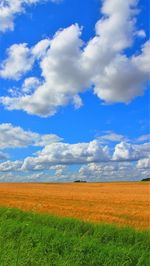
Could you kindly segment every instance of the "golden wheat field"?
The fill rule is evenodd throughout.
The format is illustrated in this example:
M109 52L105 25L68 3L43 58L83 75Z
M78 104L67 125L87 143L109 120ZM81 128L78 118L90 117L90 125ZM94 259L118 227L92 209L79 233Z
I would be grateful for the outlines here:
M150 228L150 185L146 182L138 182L130 183L123 182L121 183L85 183L51 184L27 183L23 184L19 183L15 184L0 184L0 206L15 207L25 210L47 213L67 217L73 217L98 223L114 223L123 226L130 226L141 229L146 229Z

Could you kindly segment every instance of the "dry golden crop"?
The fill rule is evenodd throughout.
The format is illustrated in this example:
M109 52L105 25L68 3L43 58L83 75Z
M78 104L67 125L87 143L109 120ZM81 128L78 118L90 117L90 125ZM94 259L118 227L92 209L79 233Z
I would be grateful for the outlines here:
M68 217L74 217L88 221L107 223L114 223L123 226L132 226L141 229L146 229L150 228L150 211L149 207L150 201L150 185L146 182L123 182L121 183L89 183L45 184L34 183L30 184L0 184L0 206L15 207L25 210L30 210L38 212L48 213Z

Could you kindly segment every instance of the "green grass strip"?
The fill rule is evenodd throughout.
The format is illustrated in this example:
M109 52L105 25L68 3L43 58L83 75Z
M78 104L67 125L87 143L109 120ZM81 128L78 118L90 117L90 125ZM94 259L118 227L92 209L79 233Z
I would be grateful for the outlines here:
M149 250L150 244L150 231L139 231L129 228L120 228L109 225L96 225L73 219L64 218L60 218L52 216L25 212L16 209L0 208L0 266L60 266L131 266L149 266L150 264Z

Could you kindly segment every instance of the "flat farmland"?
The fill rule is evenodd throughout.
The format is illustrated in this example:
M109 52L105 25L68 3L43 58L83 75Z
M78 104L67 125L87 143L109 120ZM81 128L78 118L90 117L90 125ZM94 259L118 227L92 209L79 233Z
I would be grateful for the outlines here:
M13 207L25 210L29 210L35 212L47 213L65 217L72 217L88 221L99 223L107 223L116 224L122 226L130 226L139 229L150 229L150 184L146 182L136 182L132 183L126 182L120 183L66 183L62 184L28 183L12 183L0 183L0 207Z

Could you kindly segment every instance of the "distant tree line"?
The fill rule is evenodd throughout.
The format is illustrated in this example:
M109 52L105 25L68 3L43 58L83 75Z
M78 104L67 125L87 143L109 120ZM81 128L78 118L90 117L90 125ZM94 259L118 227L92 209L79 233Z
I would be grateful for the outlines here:
M145 178L140 181L150 181L150 178Z
M88 181L80 180L75 180L74 183L86 183Z

